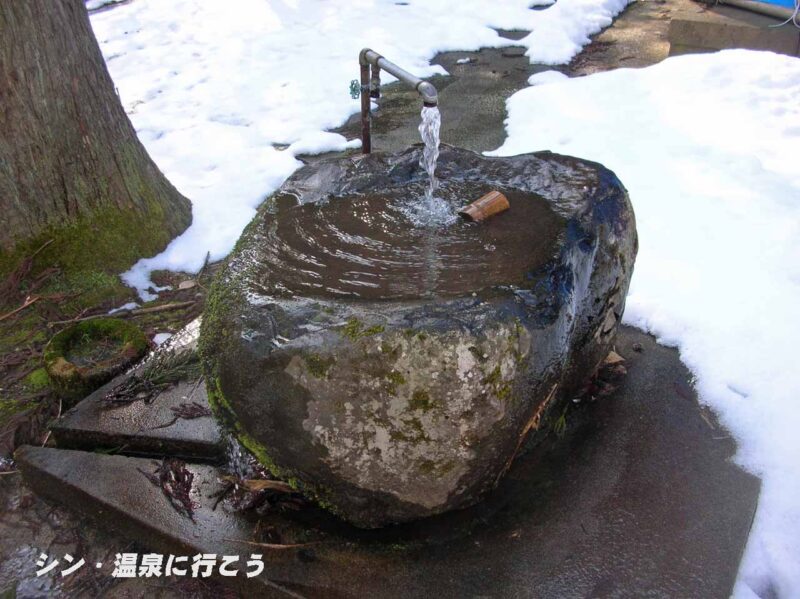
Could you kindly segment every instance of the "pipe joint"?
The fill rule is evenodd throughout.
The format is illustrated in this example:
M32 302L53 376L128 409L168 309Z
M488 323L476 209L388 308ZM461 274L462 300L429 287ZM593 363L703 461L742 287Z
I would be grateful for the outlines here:
M424 105L429 107L438 106L438 93L435 87L430 83L426 81L423 81L418 84L416 88L423 100Z

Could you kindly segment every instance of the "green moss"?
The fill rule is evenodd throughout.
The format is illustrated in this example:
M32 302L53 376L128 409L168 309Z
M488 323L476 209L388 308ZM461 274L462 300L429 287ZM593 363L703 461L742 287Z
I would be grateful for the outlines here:
M421 341L425 341L428 337L429 336L425 333L419 333L417 336L417 338Z
M524 358L523 354L519 349L520 342L523 332L523 326L518 318L514 321L514 333L509 339L509 352L518 364L522 362Z
M385 340L381 342L381 352L390 358L396 358L399 354L401 349L400 345L393 346L387 341Z
M567 415L569 404L567 404L564 408L559 417L554 420L551 425L552 430L557 437L562 437L566 431L567 425Z
M409 402L409 408L412 410L420 410L426 413L435 407L435 402L431 400L428 392L424 390L418 389L413 392L411 400Z
M4 399L0 399L0 425L4 425L9 418L21 411L25 410L28 406L16 400Z
M354 341L358 339L359 337L362 326L361 322L355 318L351 318L341 329L341 334L346 337Z
M190 206L186 200L172 205L166 211L160 195L165 191L152 189L144 181L135 190L142 203L140 207L121 208L115 204L93 211L66 225L57 225L46 228L30 239L18 242L12 251L0 251L0 275L8 274L24 257L31 255L46 243L51 241L36 258L33 275L47 267L59 267L70 277L73 273L106 273L113 275L128 268L141 258L156 254L163 250L172 238L183 231L191 222Z
M498 399L505 401L512 397L512 382L503 380L500 366L498 365L487 375L483 378L482 383L490 387Z
M428 475L432 474L436 469L436 465L434 461L428 460L422 460L417 469L421 474Z
M389 432L390 440L397 442L411 442L415 440L413 439L400 430L394 429Z
M198 344L198 352L203 370L208 380L216 379L218 375L218 360L230 351L237 334L232 324L233 315L241 312L242 296L236 292L241 282L236 278L228 277L223 271L222 275L214 279L206 299Z
M427 459L424 459L419 462L417 469L419 473L427 476L434 475L441 477L447 474L455 467L455 463L451 461L440 463Z
M403 419L403 421L409 434L405 434L405 441L413 442L430 441L430 439L425 432L422 422L416 417Z
M341 515L335 506L329 499L330 492L318 485L311 485L300 478L291 470L280 467L271 457L266 447L246 432L236 418L233 410L223 393L219 379L213 377L207 385L209 404L215 416L239 441L274 477L287 483L295 490L310 498L320 507L337 515Z
M488 375L487 374L481 382L485 385L489 385L493 386L500 382L501 378L501 372L498 364Z
M41 325L41 319L32 311L22 313L20 318L14 322L8 321L0 324L0 354L12 351L26 344L32 342L31 332Z
M118 372L119 368L141 357L149 347L149 342L140 329L134 324L124 320L111 318L103 318L84 321L68 327L53 337L44 350L43 359L45 368L57 391L66 399L72 399L84 395L105 382ZM86 367L73 363L71 355L80 355L82 351L91 351L102 340L113 342L116 347L113 357L94 366Z
M33 391L39 391L49 386L51 382L48 374L45 368L41 367L34 371L27 376L24 383Z
M390 395L394 396L396 395L398 386L405 384L406 380L404 376L399 372L395 370L392 370L385 376L388 381L385 387L387 391Z
M346 324L342 327L340 329L341 334L352 341L382 333L386 328L382 325L377 325L364 329L362 323L358 319L353 317L348 320Z
M60 305L61 309L67 313L80 311L85 306L97 306L106 304L119 305L133 298L132 289L123 284L117 273L87 270L79 270L70 272L64 272L51 279L41 291L45 294L63 294L67 296Z
M451 461L449 461L439 466L438 471L440 475L445 475L455 468L455 463Z
M333 357L324 357L317 354L312 354L308 356L304 356L304 361L309 373L316 378L327 378L327 374L332 365L336 362Z

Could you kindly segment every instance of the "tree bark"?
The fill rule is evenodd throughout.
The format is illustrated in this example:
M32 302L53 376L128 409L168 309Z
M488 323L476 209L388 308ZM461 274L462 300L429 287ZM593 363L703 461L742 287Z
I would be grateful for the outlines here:
M191 204L163 176L139 141L117 95L92 29L83 0L0 0L0 273L8 269L11 262L52 238L41 259L68 269L104 270L125 269L141 257L156 254L191 223Z

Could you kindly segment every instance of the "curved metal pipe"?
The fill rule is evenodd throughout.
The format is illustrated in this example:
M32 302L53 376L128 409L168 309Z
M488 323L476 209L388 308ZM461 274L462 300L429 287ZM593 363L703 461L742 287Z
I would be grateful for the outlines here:
M386 71L402 81L412 86L421 96L426 106L436 106L438 103L438 92L432 84L417 77L388 60L376 52L368 48L364 48L359 55L359 62L362 66L366 65L370 65Z
M434 107L438 105L438 92L432 84L417 77L406 71L369 48L363 48L359 54L361 93L362 152L368 155L371 151L371 131L370 98L380 98L380 69L385 70L400 80L412 86L420 95L425 107Z

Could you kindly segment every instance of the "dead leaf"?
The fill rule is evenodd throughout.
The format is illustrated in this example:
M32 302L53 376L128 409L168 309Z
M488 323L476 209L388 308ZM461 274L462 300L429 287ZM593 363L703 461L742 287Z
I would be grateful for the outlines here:
M296 491L289 485L282 481L263 479L238 479L232 476L223 476L223 480L234 483L252 492L257 492L267 490L284 493L295 493Z
M603 363L605 365L614 365L620 363L625 362L625 359L615 351L612 349L606 357Z

